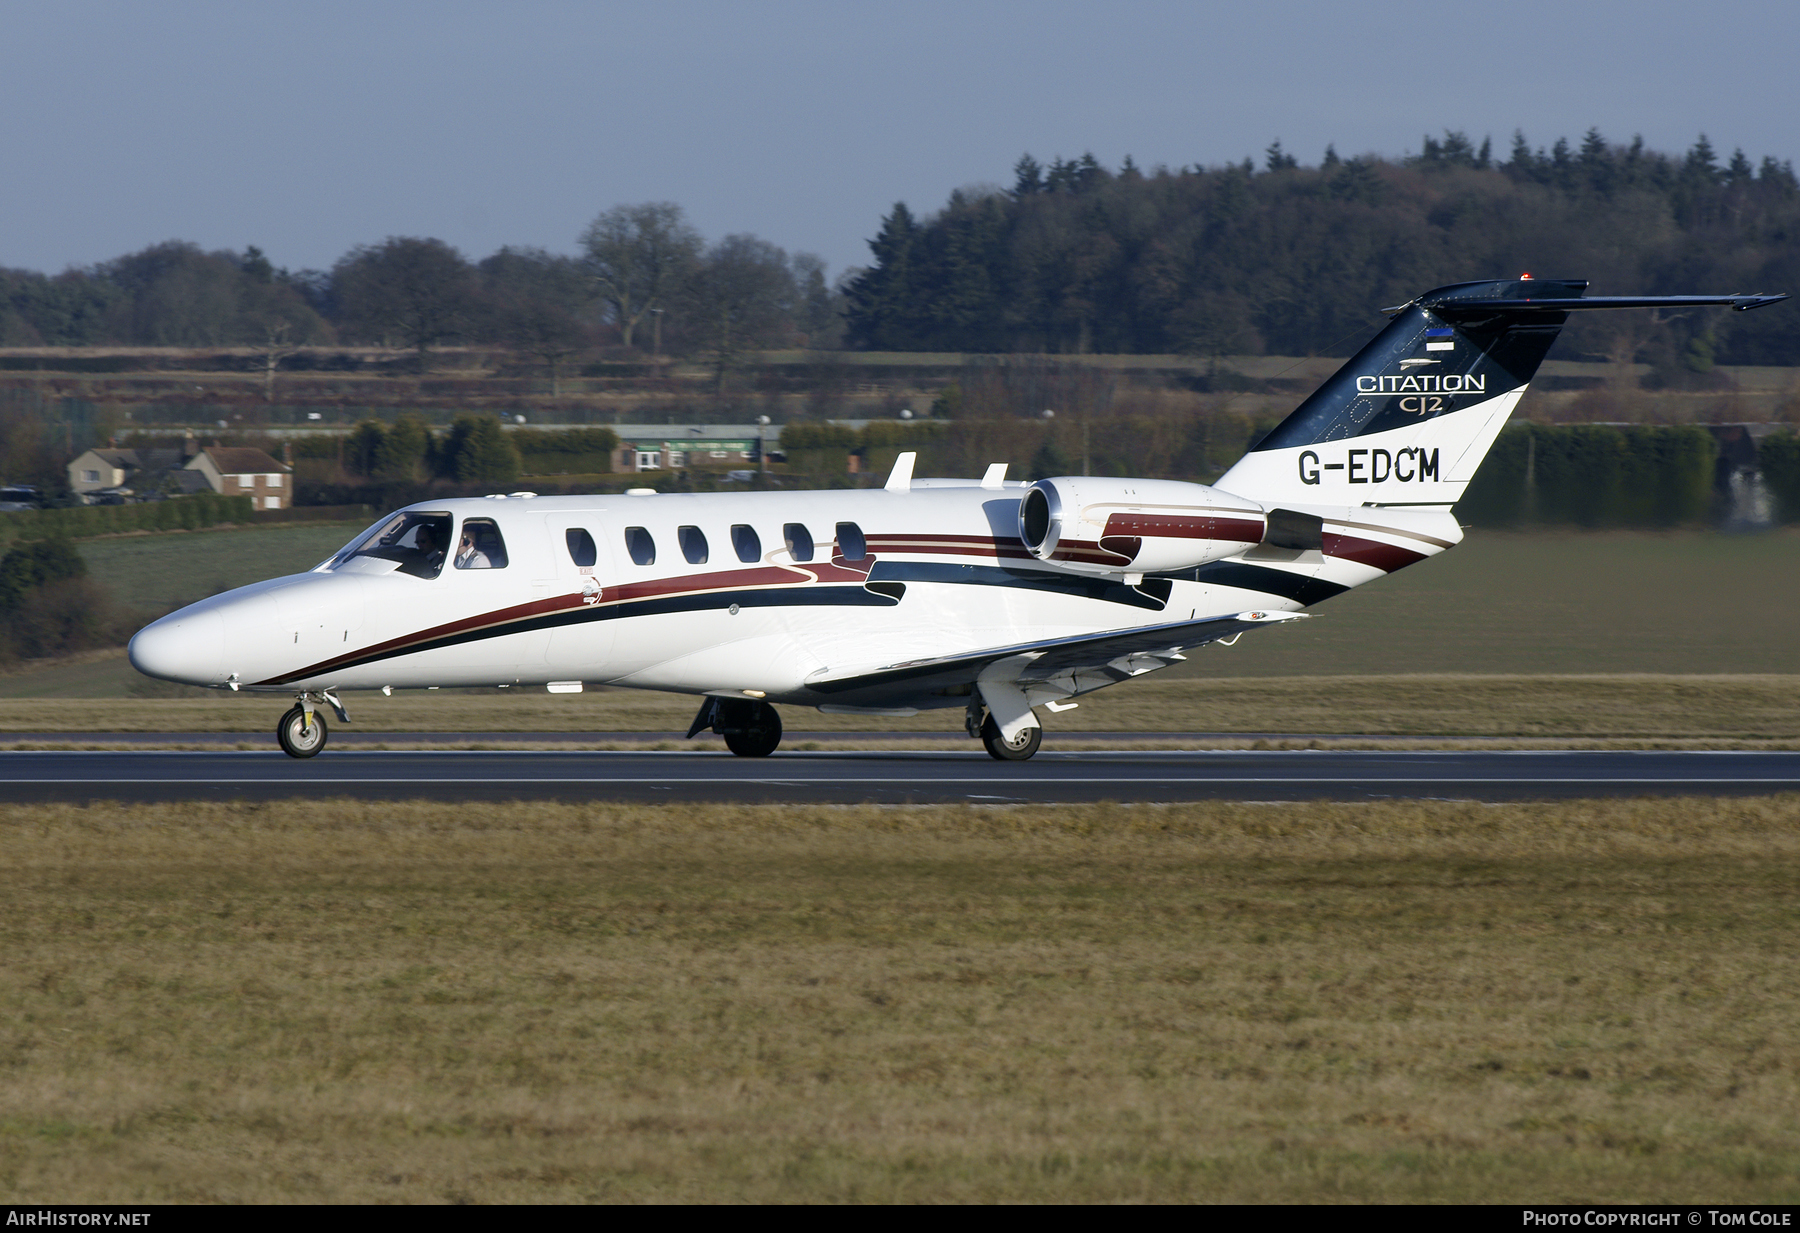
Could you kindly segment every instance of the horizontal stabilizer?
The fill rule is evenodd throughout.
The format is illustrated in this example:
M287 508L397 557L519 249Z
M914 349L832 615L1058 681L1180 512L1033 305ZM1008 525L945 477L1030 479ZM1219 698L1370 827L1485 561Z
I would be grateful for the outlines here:
M1736 311L1746 311L1787 300L1788 294L1765 295L1546 298L1542 299L1491 298L1455 299L1424 303L1436 314L1449 318L1488 312L1526 313L1535 312L1562 312L1597 309L1729 307Z

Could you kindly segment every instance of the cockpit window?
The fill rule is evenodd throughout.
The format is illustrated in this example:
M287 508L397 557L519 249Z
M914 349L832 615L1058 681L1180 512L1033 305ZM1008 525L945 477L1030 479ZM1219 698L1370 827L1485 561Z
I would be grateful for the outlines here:
M398 567L392 571L427 580L436 578L442 570L449 546L453 519L448 513L426 513L406 511L398 513L379 523L343 550L322 568L336 570L359 560L391 562Z
M464 521L457 551L454 558L455 567L460 570L473 569L504 569L508 561L503 539L494 520L470 518Z

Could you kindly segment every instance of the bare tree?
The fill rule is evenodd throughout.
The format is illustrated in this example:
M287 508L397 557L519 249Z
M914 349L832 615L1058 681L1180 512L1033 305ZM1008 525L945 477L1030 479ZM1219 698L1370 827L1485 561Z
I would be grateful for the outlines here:
M582 273L574 259L553 255L539 249L516 249L507 247L481 262L479 267L493 334L514 348L540 359L548 367L553 397L560 395L560 362L589 344L589 331L582 319L582 309L589 297Z
M286 272L275 273L259 250L251 246L241 261L243 280L237 315L239 337L253 348L264 365L265 402L272 404L275 374L283 360L299 352L306 345L329 339L333 330L306 301L302 293L288 283Z
M689 226L679 205L665 202L615 207L599 215L581 236L586 270L595 291L620 331L623 344L630 347L635 328L647 313L661 309L698 257L702 246L698 233Z
M791 340L797 293L793 271L783 249L749 234L727 235L708 251L689 282L688 297L718 365L718 386L722 392L726 370L737 353L746 348Z

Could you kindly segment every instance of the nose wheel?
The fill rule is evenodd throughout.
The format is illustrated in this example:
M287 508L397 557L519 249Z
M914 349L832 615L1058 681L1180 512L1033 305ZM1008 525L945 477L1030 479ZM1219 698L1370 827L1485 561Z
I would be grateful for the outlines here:
M772 754L779 745L783 730L779 715L773 707L765 702L737 699L708 697L702 704L687 734L688 740L702 731L710 730L722 736L729 750L738 757L764 757Z
M290 757L307 758L317 755L327 743L327 729L322 715L317 711L309 713L296 705L283 715L277 725L276 732L281 747Z

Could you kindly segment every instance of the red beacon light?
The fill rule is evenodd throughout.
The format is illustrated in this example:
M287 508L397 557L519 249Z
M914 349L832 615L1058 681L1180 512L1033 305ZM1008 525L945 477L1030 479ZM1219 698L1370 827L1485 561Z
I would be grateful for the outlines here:
M1531 273L1527 272L1523 272L1520 276L1521 280L1527 281L1532 279Z

